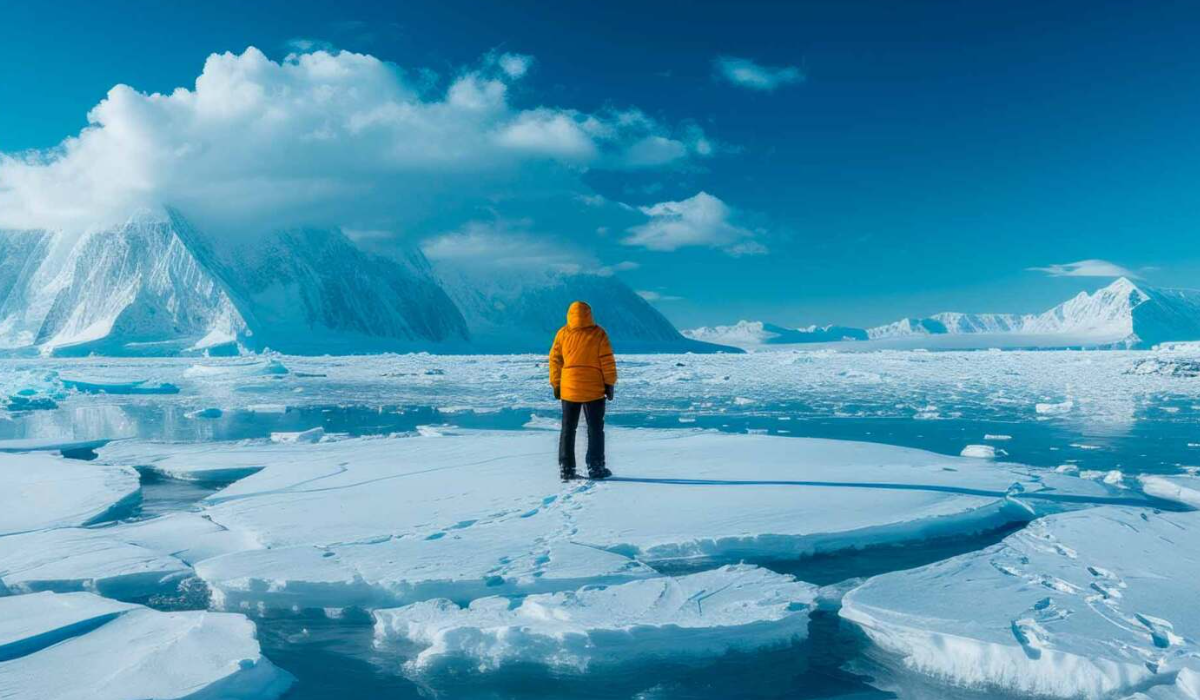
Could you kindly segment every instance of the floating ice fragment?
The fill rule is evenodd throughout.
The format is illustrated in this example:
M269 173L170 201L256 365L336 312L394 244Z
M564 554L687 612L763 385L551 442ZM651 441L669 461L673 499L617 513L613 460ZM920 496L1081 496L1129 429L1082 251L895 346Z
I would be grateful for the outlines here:
M415 670L452 658L469 659L479 670L495 670L511 663L529 663L582 670L598 665L608 666L660 659L686 660L787 644L807 637L808 617L816 599L817 587L753 566L731 566L677 578L661 577L612 586L585 586L577 591L527 596L517 605L502 597L481 598L465 608L443 599L375 612L378 645L398 640L425 647L410 666Z

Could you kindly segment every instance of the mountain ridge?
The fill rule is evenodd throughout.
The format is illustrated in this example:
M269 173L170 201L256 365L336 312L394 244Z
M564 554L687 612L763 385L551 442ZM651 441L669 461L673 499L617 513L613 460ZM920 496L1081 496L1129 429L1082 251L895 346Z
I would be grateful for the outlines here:
M101 355L230 354L271 350L292 354L347 354L428 351L455 354L489 352L546 352L571 300L592 299L616 346L624 351L741 352L687 339L653 307L617 278L583 274L516 278L507 291L497 288L489 274L453 278L436 269L415 246L385 256L361 250L337 228L290 228L242 239L211 239L193 227L179 211L137 210L122 224L89 230L78 236L47 230L0 231L0 351L6 354Z
M908 347L939 346L967 348L972 344L967 340L951 343L936 342L950 337L979 339L978 347L1108 347L1145 348L1162 342L1200 340L1200 290L1169 289L1136 284L1124 276L1093 292L1082 292L1040 314L979 313L943 312L927 317L910 317L871 328L825 327L842 329L843 340L830 340L810 333L810 329L789 329L765 322L742 321L732 326L707 327L683 331L689 337L719 343L733 343L745 350L787 344L871 341L877 346L892 345Z

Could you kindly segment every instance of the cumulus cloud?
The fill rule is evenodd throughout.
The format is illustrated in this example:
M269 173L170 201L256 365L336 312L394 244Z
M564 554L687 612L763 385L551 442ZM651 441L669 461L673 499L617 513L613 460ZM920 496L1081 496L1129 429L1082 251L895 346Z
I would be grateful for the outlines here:
M1043 272L1051 276L1060 277L1124 277L1137 278L1137 274L1127 268L1111 262L1099 259L1089 259L1070 263L1060 264L1054 264L1044 267L1037 267L1027 268L1031 271Z
M533 60L517 53L489 54L440 83L428 71L406 70L366 54L327 51L312 40L296 40L293 53L277 63L256 49L209 56L193 87L150 95L119 84L88 114L88 126L51 151L0 155L0 228L83 228L120 221L134 209L171 204L206 228L239 230L296 225L343 226L370 240L449 230L504 198L576 196L590 192L580 179L587 170L668 167L711 152L711 144L695 125L668 126L633 109L586 112L559 106L519 107L513 103L509 87L527 73Z
M627 229L629 234L622 243L657 251L671 251L690 246L702 246L721 249L734 256L766 253L767 249L755 239L755 232L732 223L734 211L718 198L702 191L692 197L681 201L667 201L639 209L648 218L647 222Z
M799 83L805 81L805 74L796 66L767 66L759 64L750 59L730 56L722 56L715 59L714 64L717 77L738 86L761 91L773 91L782 86Z

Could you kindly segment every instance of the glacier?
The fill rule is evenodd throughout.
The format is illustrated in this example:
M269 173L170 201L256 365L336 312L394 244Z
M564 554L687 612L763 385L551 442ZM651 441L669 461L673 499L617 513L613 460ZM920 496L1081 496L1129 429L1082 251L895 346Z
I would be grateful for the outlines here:
M834 326L789 329L770 323L742 321L732 326L703 327L683 332L689 338L759 350L808 343L848 343L864 340L867 348L912 348L963 349L997 347L1002 348L1148 348L1165 343L1200 339L1200 290L1162 289L1121 278L1092 293L1084 292L1040 314L975 313L944 312L927 317L913 317L866 329Z

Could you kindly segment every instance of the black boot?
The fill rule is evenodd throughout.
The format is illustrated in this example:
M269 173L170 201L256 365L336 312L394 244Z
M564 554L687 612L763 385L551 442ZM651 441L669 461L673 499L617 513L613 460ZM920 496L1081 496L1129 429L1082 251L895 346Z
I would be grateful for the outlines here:
M565 465L560 465L560 480L565 483L577 478L575 467L569 467Z
M588 478L594 480L602 480L612 476L612 472L602 464L589 466L588 471Z

